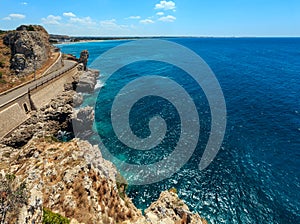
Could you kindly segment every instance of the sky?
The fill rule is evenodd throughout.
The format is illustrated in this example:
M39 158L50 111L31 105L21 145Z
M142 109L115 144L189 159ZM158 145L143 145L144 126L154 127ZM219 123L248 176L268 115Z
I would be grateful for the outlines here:
M74 36L213 36L218 37L223 36L227 37L238 36L279 36L296 36L300 37L300 0L169 0L74 0L0 0L0 30L12 30L22 24L38 24L44 26L50 34L62 34Z

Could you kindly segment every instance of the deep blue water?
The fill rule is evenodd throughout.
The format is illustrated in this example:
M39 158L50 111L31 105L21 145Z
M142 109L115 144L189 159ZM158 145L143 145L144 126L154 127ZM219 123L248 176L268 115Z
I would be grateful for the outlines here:
M202 57L211 68L216 76L224 93L227 109L227 129L221 149L215 159L206 170L199 171L198 165L210 132L210 110L204 93L182 70L168 64L150 61L135 63L122 68L103 84L102 79L107 74L101 74L98 87L94 94L85 96L84 105L90 105L96 108L96 128L105 145L117 158L130 163L142 164L156 162L171 153L180 132L180 119L173 105L162 98L151 96L142 99L135 104L130 114L130 126L136 135L143 138L149 135L148 121L152 116L159 115L166 119L168 130L166 137L160 145L152 150L144 152L128 149L117 139L113 132L109 113L114 97L120 89L130 81L145 75L155 74L171 78L182 85L192 97L199 113L201 135L196 149L190 160L175 174L167 179L155 184L140 186L129 186L128 193L138 207L144 209L153 201L157 199L161 191L173 187L177 188L180 197L184 199L193 211L197 211L211 223L300 223L300 75L300 38L175 38L170 40L188 47ZM96 58L106 51L127 41L105 41L105 42L59 45L63 52L79 55L81 50L88 49L90 54L89 63L93 67L101 70L95 62ZM135 57L122 52L119 60L125 57Z

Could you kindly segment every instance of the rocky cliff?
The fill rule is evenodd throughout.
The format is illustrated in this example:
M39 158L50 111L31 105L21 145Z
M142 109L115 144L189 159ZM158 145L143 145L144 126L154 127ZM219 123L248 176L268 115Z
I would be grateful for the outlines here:
M19 150L2 145L0 150L1 164L1 173L3 177L8 174L16 176L15 185L22 184L26 185L27 193L27 200L26 204L15 208L6 214L7 223L41 223L43 218L43 208L47 208L68 218L73 223L102 223L107 224L116 223L157 224L155 223L176 224L183 223L206 224L206 221L197 214L191 213L183 201L173 192L163 192L158 200L151 205L145 212L145 217L134 205L124 192L125 186L118 183L119 175L113 164L103 159L98 147L90 145L88 142L75 139L67 143L58 142L49 136L41 138L35 138L31 140L23 147Z
M7 175L16 177L13 185L16 189L20 186L26 186L26 203L16 206L6 213L6 223L41 223L45 208L65 216L73 223L102 223L106 224L117 223L157 224L162 223L169 224L190 223L199 224L207 222L198 215L191 213L183 201L179 199L174 191L162 193L159 199L146 210L144 215L135 207L130 198L127 197L125 192L126 186L118 172L112 163L103 159L99 148L85 141L76 138L68 142L62 142L57 139L59 133L70 131L70 126L74 120L79 123L83 120L93 120L93 110L89 108L78 109L73 112L74 105L82 101L81 96L71 90L63 93L44 107L31 114L31 118L5 138L0 146L0 155L1 161L0 166L2 183ZM0 201L5 201L6 196L1 184L0 188ZM0 204L0 219L1 217L1 202Z
M180 200L174 190L162 192L159 199L148 208L143 215L126 195L126 181L118 172L112 163L103 159L99 146L92 146L89 142L74 138L89 135L93 125L94 112L92 107L75 108L83 102L82 96L78 91L89 92L94 89L99 72L91 70L85 71L82 64L79 68L78 74L74 76L72 83L66 83L65 87L66 91L60 94L47 105L36 111L30 112L30 117L27 121L0 141L0 223L50 223L115 224L120 223L127 224L131 223L140 224L206 224L207 222L197 214L192 213L184 202ZM36 32L22 29L16 32ZM73 127L80 132L73 134ZM27 52L24 46L24 55Z
M16 29L16 31L12 31L5 35L3 39L4 43L11 49L11 70L20 75L25 75L34 72L34 68L38 69L42 67L45 62L49 59L50 55L51 45L49 41L49 36L46 30L42 26L36 25L31 25L27 26L23 25Z

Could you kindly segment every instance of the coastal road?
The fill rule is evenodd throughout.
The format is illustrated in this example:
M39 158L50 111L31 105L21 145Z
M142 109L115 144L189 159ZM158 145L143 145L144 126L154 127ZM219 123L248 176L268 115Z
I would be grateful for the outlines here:
M1 94L0 97L0 108L5 105L9 102L22 95L28 92L28 89L35 86L40 84L56 76L61 73L70 69L77 64L77 62L68 60L64 60L64 66L60 69L54 72L40 78L32 82L18 88L5 94Z

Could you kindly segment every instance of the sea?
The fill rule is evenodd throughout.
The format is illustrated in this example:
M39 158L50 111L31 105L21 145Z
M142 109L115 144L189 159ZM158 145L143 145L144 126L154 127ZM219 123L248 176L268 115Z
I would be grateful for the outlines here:
M57 45L63 53L73 54L79 57L82 50L87 49L89 53L88 67L101 70L94 93L84 95L83 107L88 105L95 108L95 122L92 135L89 140L94 144L98 144L96 139L100 138L105 146L117 160L112 162L123 161L130 164L146 165L155 163L169 156L180 139L182 118L172 102L153 93L148 96L142 96L130 109L128 121L133 133L140 138L147 138L153 130L149 126L149 120L158 116L165 120L166 128L165 138L152 150L140 150L129 147L118 139L113 126L111 114L114 101L120 90L133 80L152 75L168 78L179 84L192 99L198 113L200 132L196 146L190 158L171 175L155 183L128 186L127 193L137 207L143 211L158 198L162 191L175 188L180 198L184 200L192 211L197 212L211 223L226 223L295 224L300 223L300 38L189 38L162 38L157 40L169 41L189 49L197 54L210 68L218 82L223 94L226 105L226 129L220 150L210 165L204 170L199 170L199 164L212 130L212 111L205 92L188 73L175 65L161 61L147 60L129 50L118 51L117 58L105 58L105 63L118 66L114 74L106 74L102 72L101 56L118 46L132 42L136 40L108 40L100 42L91 42ZM120 67L125 59L132 59L133 63ZM183 55L178 55L178 60L189 62ZM164 82L158 82L157 85L168 90L168 86L164 86ZM121 174L126 178L128 174L121 170ZM173 92L176 98L181 96Z

